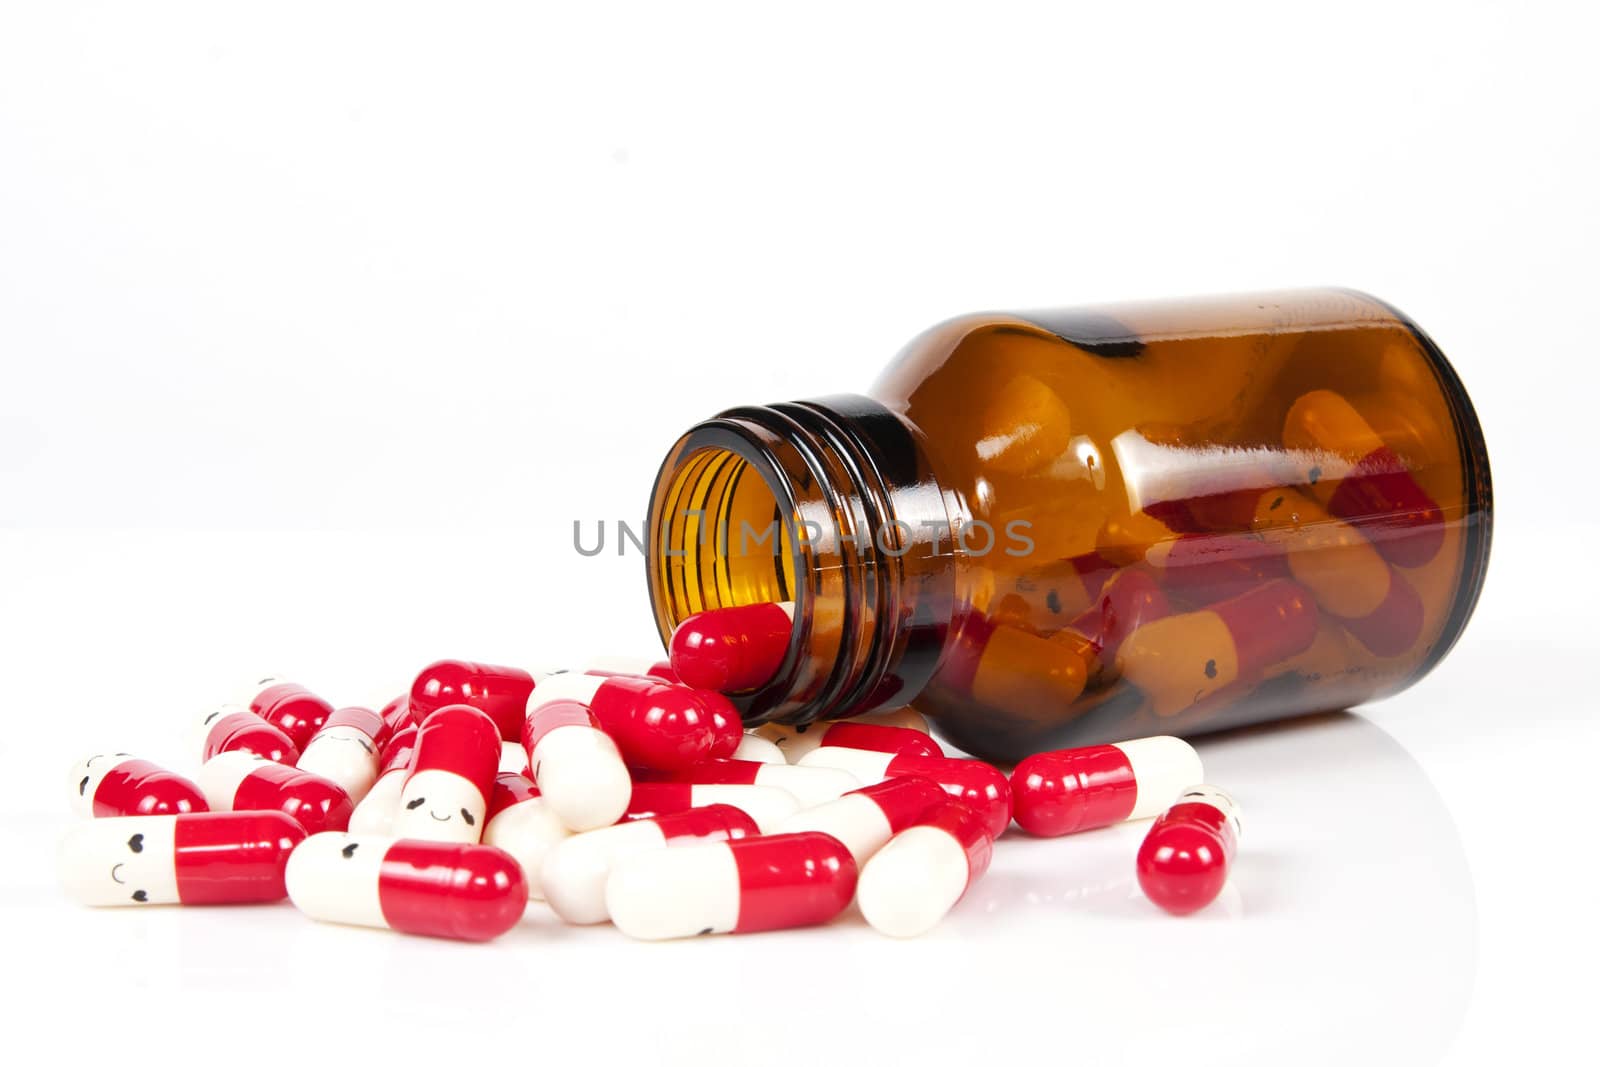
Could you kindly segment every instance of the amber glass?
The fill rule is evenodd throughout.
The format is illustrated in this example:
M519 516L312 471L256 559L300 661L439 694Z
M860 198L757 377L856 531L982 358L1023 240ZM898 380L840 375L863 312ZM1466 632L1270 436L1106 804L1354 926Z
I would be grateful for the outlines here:
M1404 689L1438 662L1462 631L1480 589L1490 542L1490 475L1481 431L1461 383L1433 343L1407 318L1374 298L1347 290L1318 290L956 318L912 340L867 395L735 409L693 427L668 454L651 497L649 590L663 639L690 612L760 601L794 601L796 626L786 663L766 686L735 697L749 719L796 723L912 703L965 751L1007 761L1038 750L1160 733L1198 733L1361 703Z

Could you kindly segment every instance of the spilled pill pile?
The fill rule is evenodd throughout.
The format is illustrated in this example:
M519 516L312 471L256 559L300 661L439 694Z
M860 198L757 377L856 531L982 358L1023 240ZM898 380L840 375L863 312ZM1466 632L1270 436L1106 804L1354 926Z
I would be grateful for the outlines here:
M1025 833L1051 838L1138 818L1156 818L1134 861L1144 895L1175 915L1201 909L1221 893L1240 828L1235 803L1203 780L1199 757L1182 739L1158 737L1029 756L1008 776L987 762L947 756L918 713L907 707L805 727L765 724L746 731L728 694L759 686L777 670L788 640L786 605L713 610L690 618L675 632L668 661L611 659L581 670L546 673L446 659L424 668L409 691L379 710L335 707L300 685L273 676L255 683L245 700L205 715L192 748L200 762L191 779L125 753L92 756L72 770L71 804L84 817L62 841L59 873L69 895L88 905L241 904L289 900L311 918L463 940L491 940L516 926L533 898L573 925L610 922L630 937L649 940L801 927L829 922L855 902L872 928L897 938L919 935L938 925L989 866L996 840L1014 820Z

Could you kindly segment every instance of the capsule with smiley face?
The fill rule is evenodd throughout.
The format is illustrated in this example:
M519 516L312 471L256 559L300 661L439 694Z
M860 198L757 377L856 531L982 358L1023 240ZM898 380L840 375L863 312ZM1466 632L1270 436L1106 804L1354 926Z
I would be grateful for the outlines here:
M300 769L281 765L244 752L224 752L203 764L198 775L198 782L212 811L281 811L299 823L308 834L347 828L353 809L349 796L335 783Z
M80 823L64 837L59 854L59 875L68 895L81 903L93 906L149 904L233 904L277 901L286 896L285 871L290 854L307 836L302 826L282 812L252 811L137 816Z
M275 762L293 766L299 759L299 748L287 734L243 705L225 704L207 713L198 724L199 744L202 762L224 752L243 751Z
M299 749L303 749L334 711L333 706L304 687L277 676L268 676L259 679L248 687L246 703L251 710L284 731Z
M482 711L462 703L432 711L419 727L413 754L391 830L396 836L421 840L475 844L480 841L484 820L500 762L501 734L493 719Z
M70 800L75 811L85 816L112 817L189 814L209 810L204 795L196 784L149 761L125 753L95 755L75 765L71 773Z
M346 707L334 712L305 748L296 764L298 768L331 780L344 789L354 803L359 803L372 787L378 776L380 746L386 738L386 725L379 713L360 707Z

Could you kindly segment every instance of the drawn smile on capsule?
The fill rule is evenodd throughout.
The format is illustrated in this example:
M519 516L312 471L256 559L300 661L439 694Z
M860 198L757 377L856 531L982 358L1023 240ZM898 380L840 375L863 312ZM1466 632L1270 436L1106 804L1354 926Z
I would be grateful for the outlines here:
M120 877L119 872L125 864L119 862L111 868L111 879L119 884L125 884L124 880Z
M446 822L451 820L454 816L448 815L441 817L430 808L429 811L430 817L437 821Z

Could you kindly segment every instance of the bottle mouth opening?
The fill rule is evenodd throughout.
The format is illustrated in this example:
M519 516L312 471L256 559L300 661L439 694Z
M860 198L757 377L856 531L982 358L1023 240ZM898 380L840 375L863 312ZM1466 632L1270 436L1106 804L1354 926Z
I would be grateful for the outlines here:
M779 721L795 725L908 701L931 678L953 612L950 560L937 554L937 528L949 522L942 496L907 425L886 409L865 397L841 396L812 401L733 409L691 428L667 454L655 483L649 510L647 569L658 631L665 645L681 621L696 612L761 603L792 603L793 628L783 664L768 682L748 692L728 694L746 722Z

